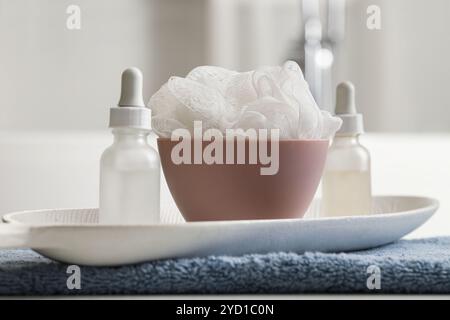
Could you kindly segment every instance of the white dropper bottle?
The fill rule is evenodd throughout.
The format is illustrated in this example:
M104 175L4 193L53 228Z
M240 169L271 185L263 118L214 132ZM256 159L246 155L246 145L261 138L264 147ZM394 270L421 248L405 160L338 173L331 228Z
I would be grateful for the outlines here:
M158 153L148 143L148 136L151 131L151 111L144 104L142 95L143 77L141 71L136 68L129 68L122 73L121 96L117 107L110 108L110 125L114 138L113 144L105 150L101 157L100 170L100 199L99 224L142 224L159 222L160 216L160 162Z
M364 131L363 126L363 119L362 115L357 113L355 103L355 90L353 84L349 82L344 82L338 85L336 95L336 107L335 114L343 120L342 126L336 134L329 151L322 181L322 195L321 216L329 217L338 216L344 216L365 215L370 213L372 200L371 193L371 172L370 155L367 149L360 144L359 137Z

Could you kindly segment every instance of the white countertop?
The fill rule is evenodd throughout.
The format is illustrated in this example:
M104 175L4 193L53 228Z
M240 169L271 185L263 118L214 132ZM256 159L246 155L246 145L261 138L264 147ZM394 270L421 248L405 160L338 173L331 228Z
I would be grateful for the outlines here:
M441 206L437 213L423 226L407 237L425 237L441 235L450 235L450 149L450 134L404 134L400 135L386 134L369 134L361 140L370 150L372 157L372 173L373 193L383 195L416 195L437 198L440 202Z
M0 132L0 214L18 210L61 207L96 207L98 195L98 160L101 153L111 141L112 137L107 130L102 132ZM373 191L375 195L417 195L437 198L441 203L441 208L429 222L407 237L425 237L441 235L450 235L450 154L450 134L368 134L362 138L362 143L370 150L372 157L372 169ZM162 190L162 205L169 210L176 210L171 197L164 182Z

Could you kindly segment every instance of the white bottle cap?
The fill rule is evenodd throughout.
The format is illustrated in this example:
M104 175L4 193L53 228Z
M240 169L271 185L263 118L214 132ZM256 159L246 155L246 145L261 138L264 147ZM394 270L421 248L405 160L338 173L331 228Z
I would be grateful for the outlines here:
M355 90L354 85L350 82L344 82L337 85L336 98L336 105L335 112L338 117L342 119L343 122L341 127L336 134L336 136L347 136L358 135L364 133L363 120L362 114L358 113L357 112L355 104Z
M118 106L110 109L110 118L109 127L114 128L123 127L147 130L151 130L151 110L144 105L142 92L143 84L143 76L141 71L137 68L129 68L122 73L121 86L121 94Z

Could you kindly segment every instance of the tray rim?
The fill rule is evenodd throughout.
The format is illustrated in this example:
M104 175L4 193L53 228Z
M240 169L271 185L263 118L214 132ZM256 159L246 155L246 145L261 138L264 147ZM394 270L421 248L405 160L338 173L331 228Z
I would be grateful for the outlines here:
M386 216L393 217L415 214L418 210L430 212L430 217L439 209L440 205L439 200L429 197L422 196L396 195L378 195L373 197L373 201L391 199L407 199L422 200L429 203L428 204L417 208L403 211L393 212L379 213L368 215L347 216L333 217L312 218L306 219L302 218L288 219L271 219L249 220L233 220L211 221L202 221L171 223L116 225L103 225L95 223L76 223L72 224L62 223L54 223L28 224L16 219L17 216L33 213L42 213L51 212L55 213L69 211L86 211L88 210L97 211L99 208L58 208L48 209L26 210L3 214L2 221L7 225L16 225L25 226L29 228L70 228L74 227L93 228L111 228L162 227L173 227L186 228L195 226L222 225L230 225L267 224L279 224L296 222L309 223L316 223L319 221L337 221L352 220L356 221L361 220L375 220L385 218Z

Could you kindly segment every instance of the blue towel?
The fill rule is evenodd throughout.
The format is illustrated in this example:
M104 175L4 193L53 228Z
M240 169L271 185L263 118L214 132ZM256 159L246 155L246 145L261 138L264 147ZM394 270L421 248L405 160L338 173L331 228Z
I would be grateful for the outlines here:
M128 294L239 293L422 293L450 293L450 238L431 238L420 240L405 240L380 248L364 251L337 254L311 253L302 254L281 252L266 254L255 254L236 257L228 256L213 256L201 258L166 260L119 267L81 267L79 272L81 289L68 289L67 279L75 274L67 273L68 266L45 258L30 250L0 250L0 295L114 294ZM76 286L76 278L71 278L69 282Z

